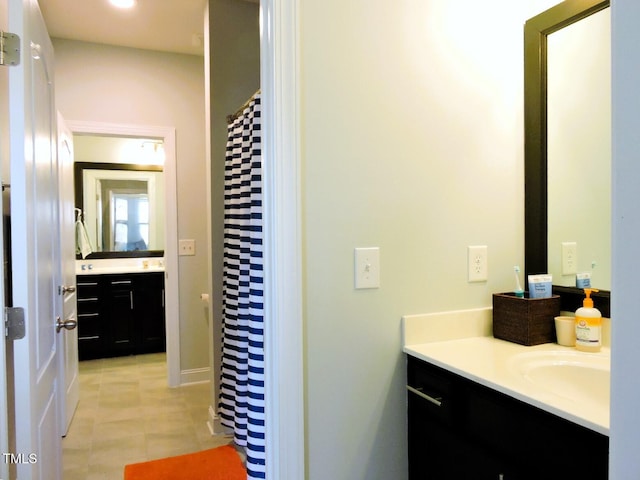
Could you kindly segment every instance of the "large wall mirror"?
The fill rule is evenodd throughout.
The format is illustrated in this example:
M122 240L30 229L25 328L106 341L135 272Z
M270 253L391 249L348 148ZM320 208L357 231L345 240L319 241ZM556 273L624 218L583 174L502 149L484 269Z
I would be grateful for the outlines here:
M576 273L590 272L592 286L601 290L596 296L596 303L606 317L610 315L611 261L611 108L610 12L608 0L567 0L525 22L525 269L527 274L548 273L553 274L554 292L562 295L562 309L572 311L581 306L582 291L575 287Z
M80 258L106 258L162 256L164 251L165 225L163 164L165 159L162 139L96 135L74 134L75 169L75 196L76 212L84 230L81 245L77 245Z

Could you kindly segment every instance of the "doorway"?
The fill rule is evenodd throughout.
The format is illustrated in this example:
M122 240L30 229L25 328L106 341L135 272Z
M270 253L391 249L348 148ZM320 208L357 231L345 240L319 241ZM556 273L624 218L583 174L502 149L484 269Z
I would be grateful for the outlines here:
M102 136L157 139L162 142L164 153L163 171L164 189L163 209L164 213L164 237L162 243L164 254L165 284L165 320L166 342L167 381L169 387L174 387L180 385L180 339L179 316L179 298L177 220L176 150L175 145L175 129L170 127L137 126L88 122L74 122L68 121L68 127L74 134Z

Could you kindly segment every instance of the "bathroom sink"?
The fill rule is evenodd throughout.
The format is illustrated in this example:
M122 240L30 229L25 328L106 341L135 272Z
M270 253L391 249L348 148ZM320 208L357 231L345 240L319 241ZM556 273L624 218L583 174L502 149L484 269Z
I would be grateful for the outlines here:
M518 354L511 358L508 366L511 373L529 383L549 393L577 402L590 405L595 408L604 408L608 410L610 399L610 358L608 354L602 353L586 353L573 350L556 350L552 351L543 351L529 352Z

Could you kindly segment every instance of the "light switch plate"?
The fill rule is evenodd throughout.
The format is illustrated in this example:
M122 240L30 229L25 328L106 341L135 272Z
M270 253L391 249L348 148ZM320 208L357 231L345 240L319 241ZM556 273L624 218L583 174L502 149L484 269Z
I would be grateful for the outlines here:
M191 256L195 255L195 240L191 239L180 239L179 242L179 256Z
M355 289L365 289L380 288L380 268L379 247L371 247L367 248L355 248Z

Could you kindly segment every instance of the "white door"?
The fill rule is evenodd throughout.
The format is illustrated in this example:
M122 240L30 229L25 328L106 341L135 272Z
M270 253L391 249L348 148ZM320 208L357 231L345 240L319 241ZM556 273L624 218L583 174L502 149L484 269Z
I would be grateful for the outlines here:
M61 433L64 437L67 432L79 400L78 352L77 323L77 314L75 268L75 215L74 211L73 140L72 134L65 124L62 116L58 114L57 118L58 132L58 144L57 159L58 163L59 205L60 270L61 276L58 292L62 299L62 319L66 326L58 335L59 365L60 384L64 387L60 392Z
M36 0L9 0L9 30L21 37L22 58L19 66L10 68L11 218L13 306L25 308L26 337L14 342L14 374L15 378L16 458L17 477L21 480L58 480L62 478L61 455L61 438L59 414L59 389L64 388L58 377L58 342L56 330L56 317L62 314L61 297L57 294L59 259L56 146L57 138L53 77L53 49Z
M9 68L0 66L0 179L5 182L6 171L4 167L9 163L9 135L8 112L9 88L8 82ZM0 372L0 452L9 452L7 391L6 348L4 336L0 334ZM0 0L0 31L8 31L8 21L7 0ZM4 273L0 273L0 312L4 311ZM9 468L6 462L0 461L0 479L9 479ZM0 266L4 265L4 253L2 248L4 233L0 223ZM2 198L0 194L0 213L2 213Z

